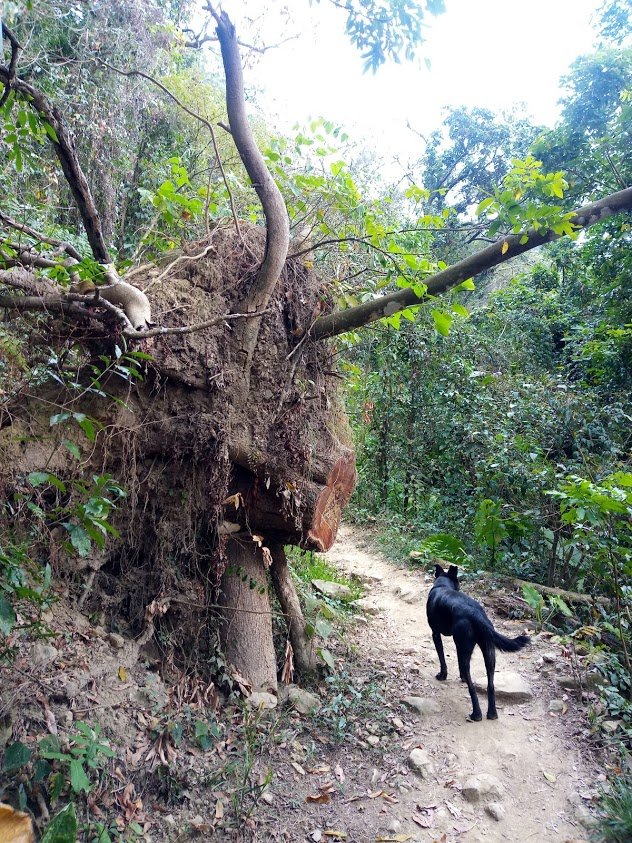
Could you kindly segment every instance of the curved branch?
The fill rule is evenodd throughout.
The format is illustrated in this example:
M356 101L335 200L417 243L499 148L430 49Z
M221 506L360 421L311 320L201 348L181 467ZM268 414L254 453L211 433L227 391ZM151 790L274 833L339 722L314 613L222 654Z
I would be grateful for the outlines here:
M264 259L254 283L244 301L239 305L239 309L249 312L261 311L265 308L283 270L289 247L289 219L283 198L268 169L254 139L246 114L242 68L235 28L225 12L218 14L211 9L216 21L226 79L226 102L231 134L247 172L261 202L266 222L267 233ZM258 336L259 322L255 319L245 324L240 336L241 352L243 356L243 370L248 372Z
M539 246L557 240L562 236L550 231L544 233L532 229L526 232L527 242L523 243L524 235L519 234L502 237L488 247L425 280L427 292L420 298L409 288L370 300L358 306L333 313L319 318L311 329L311 337L319 340L338 335L394 314L408 307L421 304L430 297L441 294L465 280ZM632 210L632 186L576 210L569 221L579 229L589 227L622 211Z

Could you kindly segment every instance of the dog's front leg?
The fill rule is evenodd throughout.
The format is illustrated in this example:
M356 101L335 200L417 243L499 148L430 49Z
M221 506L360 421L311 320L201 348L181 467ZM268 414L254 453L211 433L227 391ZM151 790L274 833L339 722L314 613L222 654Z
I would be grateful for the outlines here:
M447 668L441 634L438 632L433 632L432 636L440 663L440 671L435 678L442 681L447 679Z

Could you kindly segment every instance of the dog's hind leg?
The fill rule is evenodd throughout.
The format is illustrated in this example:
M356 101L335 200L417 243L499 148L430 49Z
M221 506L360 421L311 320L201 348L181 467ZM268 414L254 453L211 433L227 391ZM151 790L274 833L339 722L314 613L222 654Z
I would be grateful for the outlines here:
M445 658L441 634L438 632L433 631L432 636L440 663L440 672L436 675L436 679L443 681L443 680L447 679L447 666Z
M458 623L454 628L453 635L457 651L457 655L460 675L461 679L466 682L472 703L472 712L469 718L474 721L478 721L482 720L482 715L475 687L471 678L470 669L470 662L475 643L469 624L459 625Z
M494 681L495 665L495 647L493 643L489 642L482 649L487 675L487 694L488 700L487 719L493 720L498 718L496 709Z

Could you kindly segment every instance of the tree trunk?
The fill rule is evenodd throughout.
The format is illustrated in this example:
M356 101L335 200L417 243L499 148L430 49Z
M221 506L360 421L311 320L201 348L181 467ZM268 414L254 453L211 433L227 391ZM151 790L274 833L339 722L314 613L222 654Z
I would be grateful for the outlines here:
M300 674L304 676L312 672L316 668L315 650L305 631L305 621L297 594L292 581L283 545L271 545L272 561L271 574L276 594L286 619L288 634L294 655L294 662Z
M231 540L227 549L229 564L222 578L220 601L224 609L220 633L221 644L228 664L236 666L241 676L247 680L255 690L277 691L277 668L273 643L271 611L266 573L260 548L253 542L244 543L237 540Z
M235 470L224 515L228 521L239 524L244 530L260 533L277 543L290 544L323 552L331 547L335 539L343 510L356 483L355 458L353 452L338 443L329 442L330 452L325 456L321 454L305 472L311 477L300 476L286 467L276 466L273 461L266 462L263 476L241 468ZM239 494L238 501L233 495Z

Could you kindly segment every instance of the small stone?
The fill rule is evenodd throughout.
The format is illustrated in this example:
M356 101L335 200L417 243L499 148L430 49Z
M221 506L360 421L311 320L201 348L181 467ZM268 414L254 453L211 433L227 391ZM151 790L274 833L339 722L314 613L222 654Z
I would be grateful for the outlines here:
M422 697L411 696L402 699L402 703L412 710L422 716L425 716L439 713L441 709L440 705L436 700Z
M492 775L488 774L478 774L468 778L462 788L462 794L466 801L473 803L478 802L481 796L490 796L498 799L502 796L503 787L500 781Z
M601 724L602 730L611 734L617 730L621 723L621 721L617 720L604 720Z
M38 641L33 646L31 649L31 661L33 665L38 665L47 663L56 659L59 654L58 650L52 645L46 642Z
M408 763L411 769L423 779L427 779L434 775L434 767L431 760L426 752L419 748L414 748L411 752L408 758Z
M246 705L255 710L271 710L276 708L278 701L276 695L263 691L256 691L251 693L249 697L246 698Z
M123 648L125 644L125 639L119 634L111 632L106 637L106 639L111 646L115 649L119 650Z
M328 597L338 599L349 598L352 594L351 589L347 586L343 584L315 579L311 581L316 590Z
M424 552L420 551L414 551L414 550L409 552L409 558L413 560L421 559L425 556Z
M564 675L557 676L557 684L564 688L574 690L581 688L588 689L592 689L604 683L603 677L598 673L590 673L582 676L581 682L576 676Z
M274 794L267 789L265 789L260 797L266 804L271 805L274 803Z
M563 712L565 708L565 704L563 700L557 699L553 699L549 701L548 711L554 713L559 713Z
M546 653L542 653L542 657L543 661L547 663L552 664L556 662L557 658L556 654L552 652L544 652Z
M169 825L173 827L175 827L176 823L176 821L173 815L169 814L165 816L165 822Z
M315 829L310 835L311 840L315 843L319 843L322 839L323 834L321 829Z
M403 721L398 717L393 717L392 719L391 717L391 722L394 728L399 732L399 731L403 731L405 728Z
M367 597L365 597L352 601L351 605L358 608L367 614L371 615L375 615L379 614L380 610L379 608L371 598Z
M380 742L380 738L378 736L374 735L369 735L366 739L367 743L371 746L374 747L378 746Z
M305 715L316 713L321 707L321 702L319 697L296 686L291 686L288 690L288 701L298 712Z
M514 671L497 671L495 674L494 682L497 699L514 703L525 702L533 699L533 692L528 682L518 673ZM487 688L487 676L474 677L474 683L477 689L482 692L486 692Z
M496 821L499 822L504 818L505 814L505 809L501 803L495 802L491 802L485 806L486 813Z
M393 833L397 833L401 831L402 827L402 823L394 817L389 822L386 827L387 831Z

